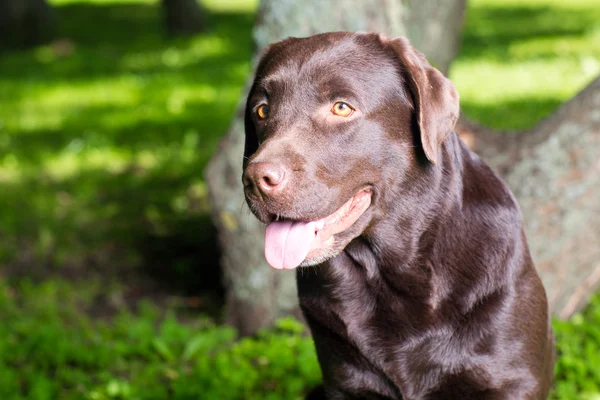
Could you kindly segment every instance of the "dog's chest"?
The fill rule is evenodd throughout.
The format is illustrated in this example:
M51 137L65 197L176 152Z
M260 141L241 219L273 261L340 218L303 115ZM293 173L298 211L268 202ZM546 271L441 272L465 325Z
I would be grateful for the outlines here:
M409 303L398 295L381 286L376 290L365 281L354 280L348 275L334 283L308 280L304 283L299 279L300 301L312 329L324 374L331 374L339 386L351 388L353 379L357 379L355 375L368 374L371 378L374 393L390 391L396 394L391 398L400 398L400 393L405 393L405 398L419 398L419 393L426 393L440 381L442 376L453 369L453 360L462 360L465 356L460 354L460 347L451 331L437 327L433 318L429 317L430 307L426 302Z
M362 390L369 386L364 382L369 382L371 391L376 394L388 393L390 398L405 399L421 399L436 390L442 382L471 363L476 360L467 361L469 350L460 347L460 338L453 335L451 331L433 328L422 331L416 331L413 326L403 324L403 318L390 316L387 312L374 313L371 318L356 318L361 313L350 313L351 307L343 303L335 306L328 310L322 309L318 311L327 321L336 321L326 327L333 335L326 333L325 343L317 347L320 353L326 353L320 359L331 359L331 354L342 357L330 364L326 362L321 364L325 374L329 373L337 387L345 388L349 393L353 392L355 382L362 382ZM315 342L323 339L318 337L322 333L316 333ZM331 335L337 338L331 342ZM366 375L370 379L363 379Z

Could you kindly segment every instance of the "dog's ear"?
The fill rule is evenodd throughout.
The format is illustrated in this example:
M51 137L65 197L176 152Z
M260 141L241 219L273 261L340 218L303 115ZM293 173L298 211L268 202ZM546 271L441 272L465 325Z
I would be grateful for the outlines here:
M423 54L412 47L407 39L402 37L394 39L382 38L394 51L400 63L403 76L412 96L423 149L427 158L431 163L436 164L438 160L438 152L442 143L453 130L459 115L459 96L452 82L439 71L431 66Z

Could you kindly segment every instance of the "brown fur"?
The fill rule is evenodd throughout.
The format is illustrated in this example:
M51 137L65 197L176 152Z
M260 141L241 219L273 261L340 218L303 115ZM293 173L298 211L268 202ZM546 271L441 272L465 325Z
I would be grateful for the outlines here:
M529 254L518 205L508 188L484 163L462 143L453 130L458 114L458 96L452 84L403 39L390 39L374 34L358 34L338 32L282 41L269 47L262 58L247 102L244 182L248 204L259 219L267 223L278 217L299 220L314 220L332 213L364 186L373 189L372 204L353 226L336 237L337 255L314 268L299 268L297 273L300 303L313 335L325 384L312 398L349 399L546 399L551 384L554 360L552 336L545 292ZM347 120L322 119L322 110L343 99L356 107L358 114ZM256 186L256 175L285 176L286 184L277 192L267 193ZM268 102L272 113L266 121L258 121L253 113L260 102Z

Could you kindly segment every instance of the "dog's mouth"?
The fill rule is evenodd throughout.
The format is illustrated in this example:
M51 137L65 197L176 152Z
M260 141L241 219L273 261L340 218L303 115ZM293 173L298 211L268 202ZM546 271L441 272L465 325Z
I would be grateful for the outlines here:
M372 190L368 188L360 191L351 198L332 214L323 218L313 221L281 220L269 223L266 229L265 244L265 256L268 263L276 269L293 269L302 264L307 258L318 257L320 253L330 248L335 240L334 236L350 228L369 207L371 203Z

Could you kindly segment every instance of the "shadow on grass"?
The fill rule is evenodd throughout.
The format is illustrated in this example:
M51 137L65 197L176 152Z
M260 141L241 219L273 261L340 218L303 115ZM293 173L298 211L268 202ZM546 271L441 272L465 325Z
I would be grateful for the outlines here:
M475 6L468 9L467 24L463 37L460 57L465 59L485 57L489 59L506 60L512 56L509 52L512 44L529 39L533 39L580 36L597 27L600 16L600 8L594 7L590 4L590 9L573 10L552 8L547 6L535 6L527 5L510 7L489 5L483 6ZM543 54L532 52L530 58L551 57L556 57L556 54Z
M77 50L67 57L58 59L52 54L41 52L19 52L2 56L2 78L36 78L43 81L50 79L64 79L70 82L79 79L87 80L133 72L149 72L164 71L166 65L160 65L153 69L133 68L123 65L120 61L126 56L133 54L146 54L161 53L169 48L188 47L192 39L186 38L167 39L163 30L158 5L154 6L142 4L110 4L106 5L92 3L88 4L68 4L58 8L57 13L60 19L60 31L58 36L69 40ZM251 43L250 32L254 18L253 14L245 13L225 12L209 13L207 17L211 30L204 34L219 42L224 50L215 62L219 63L221 73L227 73L223 66L248 59ZM205 71L199 70L194 74L201 77ZM203 63L197 63L200 68L207 66ZM213 74L212 78L221 79Z
M92 275L123 282L129 289L143 293L150 291L189 296L207 294L209 299L222 298L223 294L218 266L219 255L215 230L209 218L206 192L202 183L202 172L219 139L227 128L248 69L252 49L250 34L254 16L250 13L208 13L210 31L192 38L166 39L162 28L159 7L141 4L78 4L57 7L63 44L4 55L0 63L0 142L0 263L3 275L43 278L54 273L80 280ZM2 168L10 162L19 166L16 178L2 180ZM214 303L195 306L215 313L217 308ZM105 158L95 165L93 159L98 154Z
M562 99L557 99L547 98L543 99L532 97L525 97L512 101L496 102L492 105L488 104L474 103L466 101L461 101L461 110L465 112L473 121L484 124L490 128L502 130L509 124L515 130L521 130L531 128L531 120L539 121L548 116L554 111L563 103ZM510 123L504 120L508 114L511 119ZM496 121L498 125L490 124L488 121Z
M156 104L169 97L168 88L160 88L161 93L152 93L156 98L155 104L150 105L150 114L142 107L129 108L109 105L78 107L77 111L61 116L62 122L60 126L52 129L41 127L37 129L29 129L25 132L7 132L10 136L10 144L6 146L8 152L24 163L38 165L49 158L65 152L74 152L97 149L117 149L133 155L145 150L158 151L174 146L181 146L186 133L191 133L197 137L198 147L194 149L197 153L200 173L226 128L233 111L233 104L226 98L213 101L186 101L185 109L173 114L164 111L160 116L155 112ZM237 93L237 85L223 85L233 87Z

